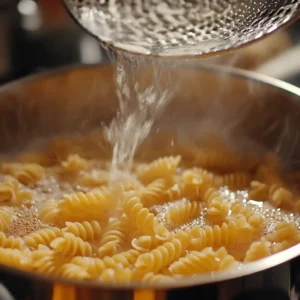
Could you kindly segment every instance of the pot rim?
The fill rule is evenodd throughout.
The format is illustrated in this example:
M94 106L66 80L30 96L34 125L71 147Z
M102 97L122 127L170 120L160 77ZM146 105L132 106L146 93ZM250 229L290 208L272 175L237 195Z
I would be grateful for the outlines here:
M260 260L242 265L232 270L199 275L195 275L190 277L183 277L182 279L164 283L143 283L139 282L121 283L112 283L97 281L89 281L69 279L50 275L41 274L30 271L25 271L0 264L0 270L19 276L23 276L26 278L51 283L56 283L70 285L74 285L79 287L128 290L135 289L154 289L156 290L181 288L214 283L238 278L266 270L291 260L300 255L300 244L299 244L288 249ZM189 68L203 70L206 72L219 72L243 78L247 80L259 82L271 86L275 88L300 97L300 88L286 82L261 74L251 71L247 71L231 67L207 64L188 65ZM28 76L24 78L8 83L0 88L0 98L1 92L17 88L27 83L45 78L50 78L59 75L63 75L71 73L75 70L80 71L88 70L92 68L98 69L111 68L110 65L101 66L97 65L79 66L74 65L56 70L48 71Z

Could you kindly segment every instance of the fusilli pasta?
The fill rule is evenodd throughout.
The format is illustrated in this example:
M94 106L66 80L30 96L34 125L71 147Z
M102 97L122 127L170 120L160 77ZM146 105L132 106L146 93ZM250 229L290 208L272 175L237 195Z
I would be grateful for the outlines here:
M68 232L72 233L76 236L86 241L89 240L93 240L98 239L101 235L102 232L101 225L96 221L87 222L89 221L84 221L82 222L66 222L66 227L61 230L64 232Z
M90 256L92 256L94 252L92 247L89 243L84 241L80 238L71 233L65 232L62 237L59 237L53 240L50 244L51 248L54 249L55 252L60 253L67 256L73 257L77 255Z
M38 248L39 245L43 245L50 246L50 243L55 239L62 236L62 233L60 229L55 227L54 228L48 229L42 229L38 231L32 233L27 237L25 238L25 242L28 247L33 248L33 249Z
M191 151L184 146L163 148L161 142L157 145L159 149L151 152L154 158L160 153L161 157L149 163L138 163L143 158L150 158L141 153L136 154L137 160L129 171L124 163L114 175L109 158L111 153L100 144L104 136L94 135L87 137L75 136L68 140L64 137L58 139L42 152L19 157L18 162L1 163L0 202L0 264L31 271L82 280L94 280L120 282L140 281L151 283L164 283L187 276L230 269L242 264L261 259L300 243L299 214L289 212L300 212L300 199L296 189L300 187L297 175L288 170L281 171L279 158L271 153L258 157L247 157L235 153L215 140L212 147L195 145ZM178 152L181 156L164 156ZM100 136L98 141L91 139Z
M138 168L136 172L137 176L142 182L146 183L150 183L155 180L161 178L165 179L168 183L173 182L173 177L178 166L181 160L181 156L177 156L175 157L168 157L160 158L157 160L148 165L143 165Z
M198 251L193 251L188 254L184 257L179 259L178 261L171 264L170 269L171 273L181 275L190 275L209 272L227 269L231 267L236 262L234 258L227 253L226 249L223 247L218 250L219 251L214 252L212 248L206 248L200 252Z
M0 230L1 232L5 232L7 229L12 220L13 216L13 208L9 207L0 207Z
M10 164L2 164L1 169L4 174L6 174L10 175L14 177L20 182L26 185L29 185L34 183L41 179L41 178L45 176L45 171L43 167L37 164L27 164L14 163Z
M158 221L155 217L154 214L150 213L148 209L143 207L138 197L135 197L128 199L124 206L124 210L129 219L133 226L134 226L143 233L150 236L154 235L158 239L164 240L168 238L169 234L168 230L161 224Z

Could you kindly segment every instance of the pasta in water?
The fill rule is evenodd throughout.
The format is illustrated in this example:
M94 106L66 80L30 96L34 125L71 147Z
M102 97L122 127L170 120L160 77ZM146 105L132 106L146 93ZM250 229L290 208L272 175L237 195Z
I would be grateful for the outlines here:
M253 262L284 250L300 243L299 197L295 192L295 187L300 179L298 172L290 172L283 176L279 169L279 159L273 154L268 153L263 157L245 157L230 151L227 147L196 147L174 156L163 155L155 160L136 162L130 174L121 169L115 181L110 175L110 161L107 149L99 154L96 142L91 143L88 136L75 138L58 138L42 151L38 153L26 153L12 162L3 162L0 166L1 175L0 190L0 263L24 270L76 279L121 282L141 281L152 283L169 282L185 276L215 272L224 272L245 263ZM97 138L95 134L89 137Z

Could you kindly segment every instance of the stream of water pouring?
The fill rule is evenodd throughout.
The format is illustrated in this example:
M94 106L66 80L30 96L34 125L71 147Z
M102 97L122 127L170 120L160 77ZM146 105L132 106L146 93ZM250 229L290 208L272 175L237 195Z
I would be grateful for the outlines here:
M116 86L116 91L119 103L119 108L116 116L105 130L106 136L113 146L112 175L114 176L120 168L130 171L135 153L138 147L149 134L153 124L163 111L172 95L174 83L174 75L173 77L174 63L170 65L154 59L144 58L139 56L117 53L115 54L116 62L115 78Z

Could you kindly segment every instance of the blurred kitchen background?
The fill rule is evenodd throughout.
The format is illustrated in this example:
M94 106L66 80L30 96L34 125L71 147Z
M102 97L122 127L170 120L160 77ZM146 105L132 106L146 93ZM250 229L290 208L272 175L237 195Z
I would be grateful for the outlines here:
M106 63L108 60L105 52L94 38L90 36L73 21L66 11L61 0L0 0L0 84L37 72L69 65L80 64L93 64ZM291 82L300 86L300 21L285 30L280 31L268 38L253 45L240 50L235 53L207 60L205 61L236 66L242 68L256 70Z

